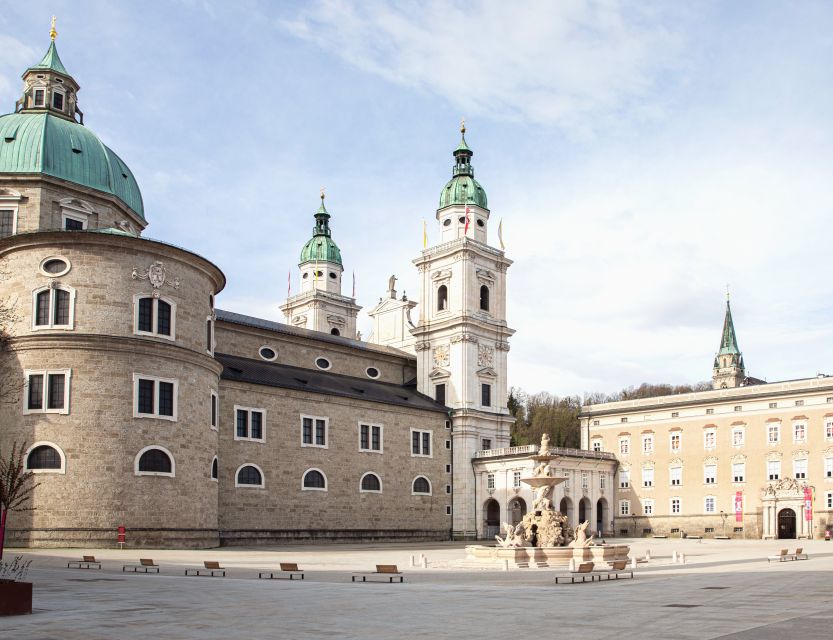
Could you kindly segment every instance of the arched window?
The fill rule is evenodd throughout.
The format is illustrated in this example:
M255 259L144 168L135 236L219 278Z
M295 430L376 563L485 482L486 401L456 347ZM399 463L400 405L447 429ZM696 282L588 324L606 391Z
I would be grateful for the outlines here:
M175 464L172 456L168 450L158 446L149 446L140 451L136 458L135 475L162 475L175 476Z
M431 495L431 486L429 480L423 476L419 476L414 479L412 486L412 495Z
M373 473L369 472L362 475L360 486L362 492L377 492L381 493L382 489L380 477Z
M304 474L303 479L302 488L305 490L327 490L326 476L319 470L317 469L310 469Z
M218 480L218 458L216 455L213 459L211 466L211 480Z
M26 463L25 467L27 471L40 472L63 473L65 460L63 453L57 446L51 443L36 443L29 448L26 457Z
M176 305L171 301L150 296L135 296L134 301L135 310L134 325L134 333L158 336L173 339L175 334L175 313Z
M489 298L490 294L488 286L482 285L480 288L480 309L485 311L489 311Z
M56 285L52 287L44 287L33 292L33 328L37 329L52 328L73 329L75 290L63 285Z
M263 478L263 474L261 470L257 465L251 464L244 464L239 467L236 473L235 487L239 487L262 488L264 485Z
M445 285L441 285L437 291L437 310L439 311L448 310L448 287Z
M338 336L340 336L340 332L339 329L334 327L334 328L331 329L331 335Z

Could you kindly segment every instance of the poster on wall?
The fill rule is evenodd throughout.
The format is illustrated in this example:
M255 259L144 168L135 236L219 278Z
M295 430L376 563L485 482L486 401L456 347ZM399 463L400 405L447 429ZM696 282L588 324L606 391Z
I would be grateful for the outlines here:
M805 520L809 522L813 520L812 494L812 490L809 486L804 489L804 504Z
M743 491L737 491L735 495L734 502L734 507L736 522L743 522Z

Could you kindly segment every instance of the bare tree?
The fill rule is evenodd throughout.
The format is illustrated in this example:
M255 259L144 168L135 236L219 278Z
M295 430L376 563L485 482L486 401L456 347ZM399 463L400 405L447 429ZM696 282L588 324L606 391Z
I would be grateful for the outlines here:
M31 511L35 507L23 505L31 498L32 493L39 483L33 483L34 475L31 471L25 471L25 460L26 442L18 448L15 442L7 459L3 457L2 450L0 450L0 561L2 558L4 545L7 516L9 511Z

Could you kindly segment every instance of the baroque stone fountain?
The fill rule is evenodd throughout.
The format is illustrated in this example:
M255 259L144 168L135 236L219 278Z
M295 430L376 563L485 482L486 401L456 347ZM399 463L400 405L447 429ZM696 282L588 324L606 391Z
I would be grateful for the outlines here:
M630 546L599 544L593 541L593 536L587 537L586 532L589 522L585 521L574 528L570 528L567 516L555 510L552 501L555 487L567 479L553 476L550 462L557 457L550 455L548 434L544 434L537 455L532 456L535 466L531 477L521 478L521 482L531 487L534 493L532 509L516 526L503 522L504 537L496 536L498 546L474 545L466 547L467 560L490 563L507 561L519 567L538 566L568 566L572 558L576 563L588 560L598 562L627 558Z

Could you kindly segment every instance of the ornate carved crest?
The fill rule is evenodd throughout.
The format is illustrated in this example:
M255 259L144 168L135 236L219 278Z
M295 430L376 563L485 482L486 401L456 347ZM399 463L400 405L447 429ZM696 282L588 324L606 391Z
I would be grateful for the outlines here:
M440 367L449 366L450 360L449 345L439 345L433 349L433 362L436 367Z
M430 349L430 343L428 342L417 342L414 346L415 351L419 352L424 351Z
M292 318L292 324L296 326L305 325L306 325L307 319L306 315L297 315Z
M475 272L478 280L488 283L494 283L495 279L494 273L486 269L482 269L478 268Z
M342 326L346 324L346 320L342 317L337 315L328 315L326 320L330 323Z
M508 342L497 342L495 346L496 350L507 351L507 353L510 349L510 346Z
M463 334L458 334L451 337L451 343L467 342L478 343L478 338L472 334L466 333L461 333Z
M154 289L153 296L159 297L159 290L166 284L178 290L180 282L177 277L171 281L167 281L167 276L163 261L154 261L147 269L143 270L134 267L132 273L132 278L138 280L149 280Z
M436 271L431 274L431 280L436 281L445 280L451 278L451 272L452 271L448 270L441 269Z
M492 367L494 360L494 349L488 345L482 344L478 344L478 366L483 367Z

